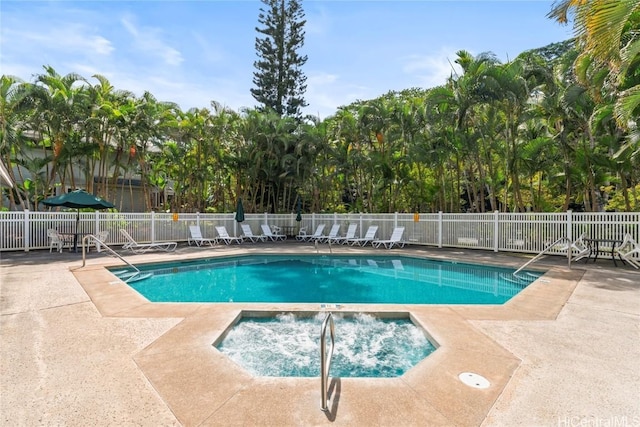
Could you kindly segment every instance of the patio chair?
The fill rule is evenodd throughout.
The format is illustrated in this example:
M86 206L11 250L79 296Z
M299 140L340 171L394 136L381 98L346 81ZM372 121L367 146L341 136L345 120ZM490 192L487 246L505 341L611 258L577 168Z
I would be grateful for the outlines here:
M388 240L372 240L372 246L378 248L383 245L385 248L390 249L395 246L404 247L405 243L402 239L403 234L406 227L397 227L393 230L392 234Z
M230 236L227 231L225 226L215 226L216 230L218 234L218 240L222 241L223 242L227 245L228 245L234 242L239 244L243 242L243 237L240 237Z
M354 238L345 240L345 243L352 245L350 246L355 246L356 244L360 246L364 246L369 243L375 240L375 236L377 232L378 227L377 225L373 225L368 227L367 231L364 237L360 238Z
M301 241L306 241L309 236L307 233L307 228L305 227L301 227L299 230L298 234L295 236L296 240Z
M307 241L321 241L325 236L323 235L323 231L325 227L325 224L319 224L316 228L315 232L307 238Z
M582 233L570 246L572 261L577 261L583 258L590 256L591 252L591 248L584 240L586 236L586 233Z
M175 250L177 246L177 242L164 242L141 244L137 243L129 233L124 229L119 229L121 235L126 239L126 243L121 247L124 249L129 250L137 254L145 253L151 251L158 250L163 251L170 252Z
M249 224L241 224L242 234L243 232L242 238L247 239L253 243L255 243L259 241L262 242L266 241L267 237L268 236L262 235L254 235L251 228Z
M332 243L336 243L343 244L349 239L351 239L355 238L355 233L357 229L357 224L353 223L355 224L350 224L345 235L346 236L336 236L332 238L327 238L328 242Z
M47 229L47 236L49 240L50 246L50 254L55 246L59 253L62 253L64 245L70 244L70 242L63 237L57 230L53 229Z
M274 234L268 224L261 224L261 226L263 233L266 237L268 239L272 241L282 240L286 240L286 235L282 234Z
M591 248L584 240L586 236L586 232L580 235L574 242L569 243L565 243L561 245L557 246L557 249L563 251L570 251L571 257L571 261L577 261L591 255Z
M103 231L99 231L99 232L95 234L96 239L91 238L89 239L89 243L87 247L87 252L89 252L92 245L93 246L95 247L98 253L102 252L103 246L106 246L106 239L108 238L109 232L110 231L105 230Z
M615 253L619 255L622 260L627 262L636 269L640 269L640 245L632 238L631 234L625 234L622 244L619 247L615 248Z
M217 239L212 240L208 238L203 237L200 226L196 225L189 225L190 236L188 239L188 243L190 246L193 242L196 246L200 247L205 244L207 244L212 247L214 243L217 243Z

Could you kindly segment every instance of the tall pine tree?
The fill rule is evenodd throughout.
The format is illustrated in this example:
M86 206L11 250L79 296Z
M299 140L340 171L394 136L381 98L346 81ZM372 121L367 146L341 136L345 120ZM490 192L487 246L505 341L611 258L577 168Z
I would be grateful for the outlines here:
M302 71L302 66L307 62L307 56L298 55L298 50L304 45L304 13L299 0L261 0L267 8L260 7L259 22L262 27L256 27L256 31L262 36L257 36L255 46L259 59L253 63L255 68L253 80L255 88L251 89L252 96L260 103L260 109L264 111L271 109L281 116L300 117L302 108L307 106L304 96L306 89L306 77Z

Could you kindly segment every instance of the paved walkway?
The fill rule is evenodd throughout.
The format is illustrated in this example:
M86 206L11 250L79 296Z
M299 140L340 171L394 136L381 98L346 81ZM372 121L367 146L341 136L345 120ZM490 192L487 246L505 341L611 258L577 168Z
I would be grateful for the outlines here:
M0 254L0 421L5 426L60 425L85 426L257 425L290 426L326 425L407 426L442 425L471 426L563 426L640 425L640 273L628 267L614 268L610 261L575 265L569 271L561 258L547 258L535 264L549 273L502 307L440 306L347 306L343 310L408 311L442 346L435 353L399 379L335 379L332 384L330 412L319 411L319 379L253 378L210 347L212 343L243 308L280 311L311 310L310 305L172 304L149 304L103 269L102 265L119 264L118 260L92 253L83 269L78 254L40 252ZM176 254L149 254L130 257L133 262L220 255L245 252L316 253L310 245L288 243L273 245L248 245L202 249L180 247ZM391 253L520 266L527 258L480 251L445 250L413 247ZM492 382L488 390L472 389L457 381L457 374L467 371L480 372ZM360 253L373 250L334 247L334 251Z

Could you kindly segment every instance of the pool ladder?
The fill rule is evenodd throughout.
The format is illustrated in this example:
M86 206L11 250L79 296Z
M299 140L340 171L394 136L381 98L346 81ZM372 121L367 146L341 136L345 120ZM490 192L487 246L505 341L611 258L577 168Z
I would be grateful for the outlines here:
M332 313L329 312L323 322L321 328L320 344L321 376L321 407L322 411L328 411L328 379L333 353L335 340L334 323ZM326 337L327 327L329 327L330 333L331 345L328 356L327 355Z

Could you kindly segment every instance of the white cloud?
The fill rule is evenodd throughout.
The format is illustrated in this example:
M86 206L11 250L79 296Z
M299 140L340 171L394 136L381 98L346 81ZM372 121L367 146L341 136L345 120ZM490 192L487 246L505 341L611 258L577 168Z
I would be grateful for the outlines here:
M305 110L305 113L319 116L323 119L336 113L338 107L350 104L358 99L366 99L374 97L371 89L358 84L346 82L337 74L318 72L309 75L307 81L307 91L304 97L309 105Z
M452 74L461 73L461 68L454 61L456 57L455 51L443 47L439 52L433 54L425 55L414 54L402 59L404 63L402 68L403 72L412 76L419 81L419 86L427 88L443 85Z
M223 49L216 45L212 45L206 37L199 33L193 33L192 36L198 47L199 55L199 59L209 63L217 63L223 60L225 56Z
M149 27L142 27L138 28L133 21L136 19L130 15L122 18L121 22L123 26L129 33L132 37L132 41L135 48L145 54L161 58L167 65L176 66L181 64L184 59L180 51L170 46L163 41L160 29Z
M84 25L80 24L68 24L64 25L53 25L35 28L32 30L21 30L9 29L5 35L5 37L15 40L19 40L26 45L39 47L37 49L59 52L89 55L110 55L114 48L111 42L106 38L99 35L93 34L91 29Z

